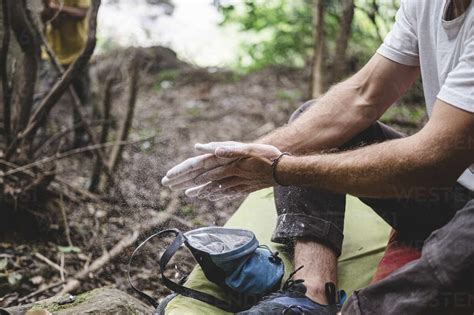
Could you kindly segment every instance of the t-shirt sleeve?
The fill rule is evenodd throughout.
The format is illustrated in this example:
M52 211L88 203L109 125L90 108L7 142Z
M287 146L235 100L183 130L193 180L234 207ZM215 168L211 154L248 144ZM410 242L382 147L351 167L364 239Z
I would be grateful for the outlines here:
M399 9L396 15L396 21L390 32L386 37L383 43L377 51L377 53L389 59L398 63L410 66L419 66L418 35L417 37L416 19L417 1L409 0L403 0Z
M463 46L463 51L457 65L448 75L437 97L441 100L449 104L460 108L470 112L474 112L474 23L471 25L469 35Z

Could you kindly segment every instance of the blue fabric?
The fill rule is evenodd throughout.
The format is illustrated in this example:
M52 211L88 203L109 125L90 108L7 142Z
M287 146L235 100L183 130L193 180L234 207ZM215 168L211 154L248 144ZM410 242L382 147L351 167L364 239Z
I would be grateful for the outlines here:
M323 308L325 308L326 307L322 305L313 301L306 297L297 298L293 297L286 296L282 296L271 300L272 303L276 303L282 305L284 305L288 307L292 305L296 305L306 313L310 314L316 310Z
M237 268L243 264L255 251L258 247L259 243L254 234L253 238L247 243L238 248L231 251L218 254L209 253L213 262L217 266L221 269L225 271L226 274L233 272ZM228 229L229 231L232 229Z
M266 248L257 248L252 256L242 262L238 268L226 277L225 281L227 285L235 291L251 295L265 294L269 292L279 284L284 274L284 263L279 259L272 258L272 252Z

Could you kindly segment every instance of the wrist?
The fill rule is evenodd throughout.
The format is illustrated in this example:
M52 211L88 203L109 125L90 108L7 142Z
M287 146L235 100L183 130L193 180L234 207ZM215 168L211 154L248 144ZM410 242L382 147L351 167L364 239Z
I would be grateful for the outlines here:
M271 160L272 162L271 166L272 170L272 176L274 183L275 183L280 186L287 186L278 179L277 175L277 171L278 165L282 159L286 156L291 156L291 154L287 152L283 152L277 157Z
M290 155L286 155L280 158L280 160L276 166L275 173L274 177L278 180L278 184L282 186L294 186L298 185L297 172L297 168L298 164L301 159L301 157L294 156Z

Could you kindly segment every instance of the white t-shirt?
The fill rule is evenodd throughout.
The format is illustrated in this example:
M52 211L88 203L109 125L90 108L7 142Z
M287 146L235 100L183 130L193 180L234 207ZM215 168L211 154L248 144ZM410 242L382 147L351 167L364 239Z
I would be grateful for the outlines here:
M411 66L420 66L422 75L425 98L427 109L430 116L437 97L447 103L472 113L474 112L474 0L464 14L452 20L446 20L445 15L452 0L402 0L401 6L396 17L396 22L377 52L383 56L398 63ZM474 191L474 164L465 171L457 181L464 186ZM446 122L449 123L449 117Z

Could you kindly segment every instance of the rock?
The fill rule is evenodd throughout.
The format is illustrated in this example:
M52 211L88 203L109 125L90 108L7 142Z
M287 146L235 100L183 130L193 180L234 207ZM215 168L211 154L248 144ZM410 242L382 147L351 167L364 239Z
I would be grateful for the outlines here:
M127 69L128 64L132 58L136 58L137 66L140 70L140 74L156 74L163 70L191 68L188 64L179 60L175 52L168 48L160 46L154 46L150 47L131 47L124 49L117 49L94 57L91 63L91 76L97 78L98 82L104 82L107 78L111 76L120 81L126 78L128 74Z
M66 296L60 297L55 297L30 304L21 306L13 307L5 309L10 315L22 315L26 313L30 315L47 315L45 314L62 315L91 314L153 314L153 308L120 290L108 288L99 288L79 295L74 299L70 299L71 303L60 305L59 301L66 301L70 298Z

